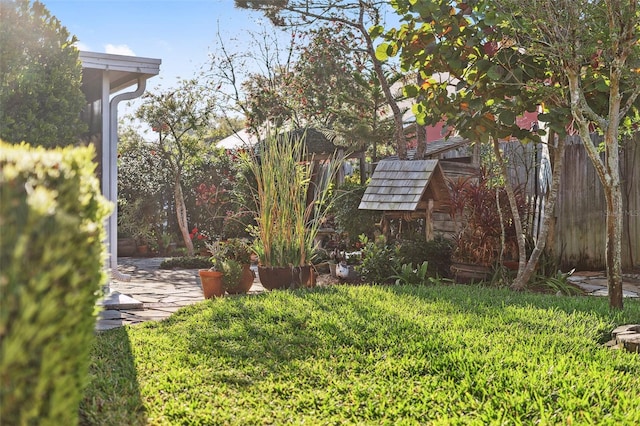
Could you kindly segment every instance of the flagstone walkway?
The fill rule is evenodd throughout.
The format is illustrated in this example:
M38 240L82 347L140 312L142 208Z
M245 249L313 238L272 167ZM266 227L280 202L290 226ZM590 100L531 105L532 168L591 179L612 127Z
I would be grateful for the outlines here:
M132 276L130 281L111 280L110 290L119 296L119 305L102 310L95 329L100 331L127 325L138 324L147 321L165 319L181 308L204 300L197 269L183 270L163 270L158 268L164 258L128 258L120 257L118 272ZM568 279L580 287L588 294L596 296L607 296L607 282L603 272L576 272ZM640 274L626 274L623 280L624 297L633 298L640 298ZM253 294L265 292L257 277L249 293Z
M111 280L110 291L117 293L119 306L104 309L99 315L96 329L100 331L127 325L132 325L151 320L158 320L165 319L181 308L204 300L197 269L168 270L158 269L164 258L126 258L120 257L118 261L118 272L132 276L130 281ZM249 293L260 293L266 291L256 278ZM143 302L140 310L140 304L135 302Z

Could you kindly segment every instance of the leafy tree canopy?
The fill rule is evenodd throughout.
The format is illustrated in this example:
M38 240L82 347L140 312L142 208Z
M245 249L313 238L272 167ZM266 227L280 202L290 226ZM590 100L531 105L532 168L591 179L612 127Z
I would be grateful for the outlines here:
M279 65L271 72L266 74L254 74L246 81L244 87L248 97L248 118L250 127L258 127L268 122L279 127L286 125L294 127L301 127L309 125L325 128L332 128L345 117L344 112L358 109L360 114L364 115L360 100L365 96L361 87L354 83L354 76L364 69L368 58L354 50L354 39L356 35L349 29L338 23L321 27L304 32L293 32L294 48L301 53L291 62Z
M594 115L606 115L609 107L609 65L615 53L602 49L611 37L607 24L596 18L605 14L599 2L591 6L588 14L576 12L584 9L565 2L539 1L532 3L514 0L496 2L480 0L417 2L398 0L395 6L403 21L402 26L385 31L382 27L373 27L372 35L384 34L387 41L378 46L377 54L380 59L400 55L403 70L419 73L423 83L406 86L404 93L417 99L414 111L420 123L434 124L443 119L460 133L475 140L486 141L489 136L504 138L513 136L523 140L537 140L542 131L536 134L517 126L516 117L528 111L534 111L543 104L546 112L538 117L559 135L571 130L572 117L566 70L568 63L574 64L582 79L582 89ZM637 70L640 66L636 55L622 73L623 92L631 103L637 102ZM567 30L569 26L581 31ZM631 117L625 123L631 125Z
M386 101L387 105L391 110L394 124L393 138L399 158L406 158L406 143L404 131L403 113L391 88L392 82L387 79L390 62L384 63L376 57L373 37L368 31L370 27L382 25L387 11L390 11L390 2L382 0L320 0L311 2L307 0L235 0L236 7L262 11L276 26L288 26L294 28L307 27L316 27L319 23L334 24L348 28L352 35L350 46L357 55L368 56L367 68L373 70Z
M20 0L10 1L2 0L0 4L0 75L0 138L15 143L25 140L33 144L45 146L56 146L74 144L86 127L79 117L86 102L81 87L82 70L78 57L78 50L73 44L77 41L39 1Z

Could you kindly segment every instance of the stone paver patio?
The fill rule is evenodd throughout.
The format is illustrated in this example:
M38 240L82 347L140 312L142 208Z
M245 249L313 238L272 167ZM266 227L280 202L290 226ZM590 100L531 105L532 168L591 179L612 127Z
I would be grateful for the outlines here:
M165 319L181 308L204 300L197 269L175 270L164 270L159 268L163 258L119 258L119 272L132 276L130 281L122 281L112 280L110 284L110 290L117 293L119 297L118 302L119 306L105 309L100 313L96 329L100 331L122 326L136 324L151 320L158 320ZM249 293L259 293L265 290L256 278ZM135 301L142 302L142 310L138 302L137 307Z

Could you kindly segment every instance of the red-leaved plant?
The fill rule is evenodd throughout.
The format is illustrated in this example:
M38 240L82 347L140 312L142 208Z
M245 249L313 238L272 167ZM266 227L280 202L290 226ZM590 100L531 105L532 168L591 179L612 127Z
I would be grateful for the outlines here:
M492 265L499 259L501 252L504 257L517 258L517 242L513 218L505 189L500 186L491 186L486 169L481 168L477 176L456 179L448 181L450 192L449 213L456 227L452 257L454 261L484 265ZM516 187L515 192L519 211L522 216L528 207L521 187ZM504 238L504 246L501 245Z

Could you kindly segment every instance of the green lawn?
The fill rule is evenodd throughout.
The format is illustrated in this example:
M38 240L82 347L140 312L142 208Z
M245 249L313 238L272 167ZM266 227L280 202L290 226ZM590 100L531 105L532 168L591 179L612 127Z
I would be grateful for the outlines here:
M83 424L125 425L306 424L575 424L640 425L640 355L602 347L616 325L640 322L640 302L627 300L623 313L610 312L606 298L579 297L569 298L467 286L406 287L337 286L312 290L276 291L261 295L222 298L183 309L167 320L99 333L93 357L92 377L82 407Z

